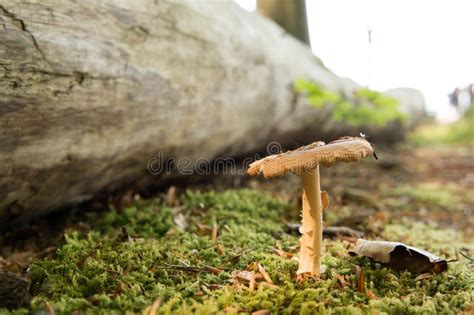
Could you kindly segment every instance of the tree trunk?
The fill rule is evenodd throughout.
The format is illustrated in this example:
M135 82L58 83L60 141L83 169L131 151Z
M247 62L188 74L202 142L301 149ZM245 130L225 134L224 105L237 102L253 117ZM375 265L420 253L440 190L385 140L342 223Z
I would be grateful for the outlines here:
M269 18L277 23L289 33L303 42L310 45L310 41L307 21L305 0L257 0L257 10L260 14Z

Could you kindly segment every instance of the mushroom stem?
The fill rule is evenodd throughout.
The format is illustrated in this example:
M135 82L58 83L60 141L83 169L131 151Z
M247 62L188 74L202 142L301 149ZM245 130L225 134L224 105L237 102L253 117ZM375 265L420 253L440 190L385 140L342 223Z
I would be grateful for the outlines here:
M322 241L322 206L320 186L319 165L313 171L303 170L301 174L302 179L303 195L302 225L300 231L302 235L300 239L300 259L297 274L305 274L309 273L312 276L319 276L321 271Z

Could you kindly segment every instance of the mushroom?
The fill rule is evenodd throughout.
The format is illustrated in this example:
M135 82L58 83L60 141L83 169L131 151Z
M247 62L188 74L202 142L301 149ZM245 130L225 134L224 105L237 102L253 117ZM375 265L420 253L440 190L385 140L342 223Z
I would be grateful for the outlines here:
M365 138L355 137L344 137L328 144L318 141L291 151L269 156L256 161L249 165L247 172L251 177L263 173L265 178L277 177L290 172L295 173L301 176L303 192L302 197L302 224L301 229L299 267L297 273L298 277L313 276L318 277L321 273L322 241L322 210L329 205L329 199L326 192L321 192L320 187L319 165L327 167L333 166L336 161L351 162L356 162L371 154L375 154L371 145Z

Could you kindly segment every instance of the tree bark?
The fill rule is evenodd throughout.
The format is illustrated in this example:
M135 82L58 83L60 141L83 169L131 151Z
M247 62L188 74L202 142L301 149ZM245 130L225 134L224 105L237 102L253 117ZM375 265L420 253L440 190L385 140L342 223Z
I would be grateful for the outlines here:
M308 31L305 0L257 0L257 10L260 14L269 18L277 23L289 33L301 41L309 45L310 45L309 30Z

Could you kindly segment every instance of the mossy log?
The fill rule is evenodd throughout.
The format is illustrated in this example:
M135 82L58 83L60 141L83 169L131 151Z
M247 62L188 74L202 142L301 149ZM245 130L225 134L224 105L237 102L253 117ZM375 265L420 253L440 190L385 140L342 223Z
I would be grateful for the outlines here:
M0 225L14 218L26 218L89 199L97 192L116 189L137 180L158 181L147 172L147 162L161 151L166 157L198 159L212 159L220 155L237 156L263 149L269 141L280 141L282 145L307 142L332 133L334 138L351 130L347 125L330 122L328 112L311 108L295 95L291 85L295 78L306 77L329 89L350 96L358 86L352 81L338 77L325 68L307 47L288 35L278 26L264 18L244 11L232 2L96 1L89 0L70 2L54 0L20 2L12 0L2 0L0 6L0 174Z

